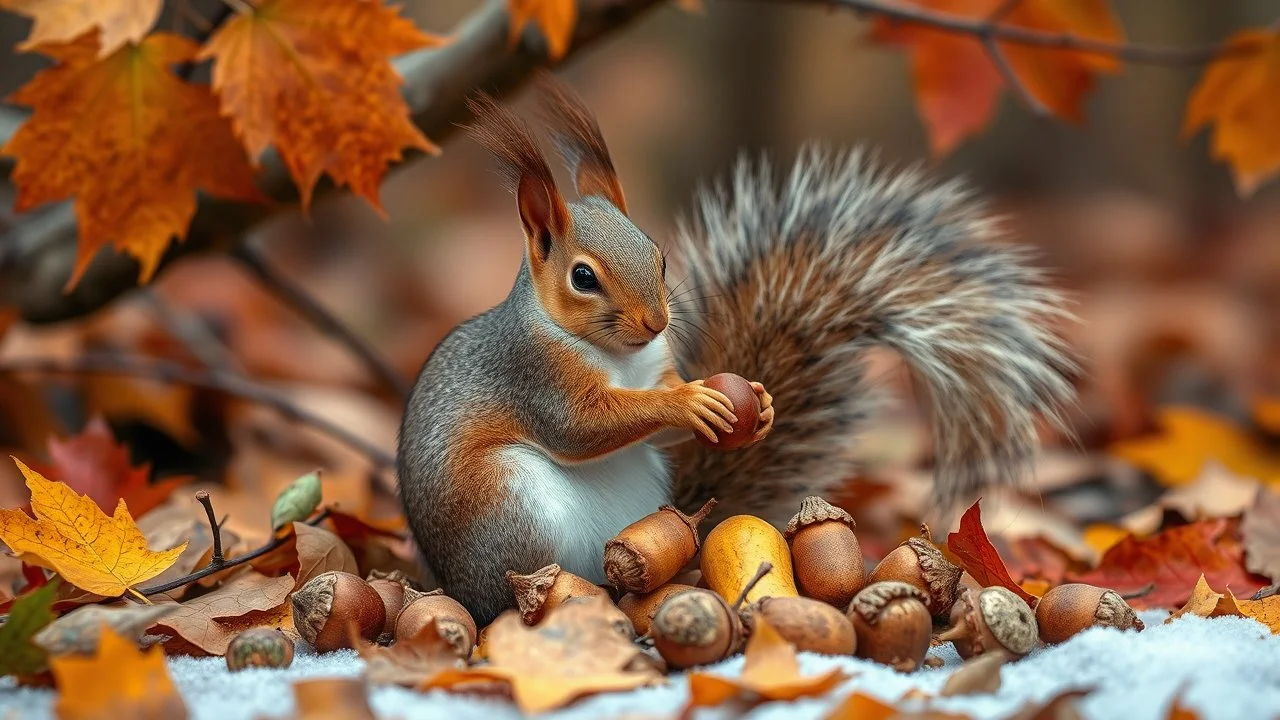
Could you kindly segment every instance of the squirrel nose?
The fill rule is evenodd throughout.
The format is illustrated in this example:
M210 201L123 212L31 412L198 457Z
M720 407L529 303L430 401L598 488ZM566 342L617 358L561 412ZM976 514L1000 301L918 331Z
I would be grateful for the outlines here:
M642 320L642 324L644 328L656 336L662 332L666 328L666 323L662 321L657 322L657 327L651 324L648 318Z

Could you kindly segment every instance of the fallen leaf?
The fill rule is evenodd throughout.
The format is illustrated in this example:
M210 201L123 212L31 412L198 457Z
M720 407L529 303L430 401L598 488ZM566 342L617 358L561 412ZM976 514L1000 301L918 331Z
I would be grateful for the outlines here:
M1273 634L1280 634L1280 595L1271 595L1258 600L1247 598L1234 600L1242 615L1255 619L1268 627Z
M1228 470L1219 461L1211 460L1204 465L1203 470L1192 483L1176 487L1168 491L1156 501L1158 506L1176 511L1189 520L1238 516L1253 504L1261 484L1256 479L1242 477Z
M1003 560L1012 579L1024 586L1029 582L1042 582L1051 585L1061 584L1068 570L1085 570L1084 564L1071 557L1067 552L1044 537L1021 537L1010 541L1003 536L989 539Z
M1280 396L1273 397L1260 397L1255 399L1252 404L1252 414L1257 425L1265 431L1274 434L1280 435Z
M1154 582L1154 591L1127 600L1137 609L1179 607L1187 601L1199 577L1203 575L1211 586L1230 589L1244 596L1267 584L1251 573L1243 565L1243 549L1234 536L1235 521L1225 519L1212 519L1169 528L1148 538L1128 536L1105 553L1098 567L1083 573L1070 573L1068 579L1072 582L1082 582L1112 589L1121 594L1133 593Z
M1199 720L1199 715L1182 704L1182 697L1177 697L1170 707L1166 720Z
M296 708L295 720L377 720L368 703L365 683L356 678L314 678L294 682L292 686Z
M1226 49L1210 63L1189 98L1183 125L1183 137L1191 137L1210 124L1214 125L1210 148L1211 156L1230 164L1238 190L1243 195L1249 195L1266 179L1280 169L1280 142L1274 131L1280 124L1280 60L1280 31L1259 28L1240 31L1226 40Z
M41 46L58 64L41 72L14 94L11 101L32 107L32 114L0 151L18 158L10 179L19 187L16 210L25 211L42 204L74 197L79 235L77 258L67 287L73 287L98 251L110 243L140 261L142 282L149 280L173 237L183 240L196 207L196 190L232 200L255 200L260 197L250 167L208 87L186 83L173 74L168 66L193 59L198 47L188 39L166 33L154 33L138 45L127 45L99 61L97 41L89 34L69 44Z
M494 681L507 685L517 705L524 713L531 714L562 707L581 697L604 692L627 690L661 681L661 675L635 644L623 638L612 624L614 614L607 612L610 603L605 597L558 606L536 627L527 627L514 610L503 614L488 629L489 665L458 670L443 670L422 682L417 689L447 688L464 692L478 683L487 691Z
M324 529L296 522L292 525L296 534L296 548L298 563L296 586L300 588L309 580L325 572L336 570L358 575L359 570L356 560L351 550L334 534Z
M800 698L824 695L846 679L847 675L838 668L819 675L801 676L794 646L781 637L771 625L762 618L757 618L746 647L743 670L739 676L731 677L697 671L688 674L689 699L680 716L690 718L694 708L719 706L735 699L751 705L772 701L792 701Z
M179 501L171 501L140 518L137 524L150 546L170 546L182 539L188 539L187 547L174 564L152 580L155 585L167 583L208 565L212 557L213 535L206 516L200 505L193 499L183 498ZM229 559L235 555L240 542L236 534L224 527L219 527L224 558ZM212 587L226 577L234 568L221 572L217 572L193 583L192 587Z
M107 517L92 499L75 493L62 483L51 482L14 458L31 492L31 503L35 520L20 510L0 509L0 538L16 553L23 554L25 560L55 570L74 586L104 596L119 596L136 584L154 577L173 564L185 549L186 543L162 552L150 551L144 537L135 524L124 501L118 502L113 517Z
M1078 708L1078 700L1089 695L1088 691L1077 689L1073 689L1064 691L1043 703L1029 703L1009 720L1083 720L1084 717Z
M0 7L30 16L34 22L28 37L17 47L22 51L30 50L43 43L70 41L97 28L104 55L114 51L126 42L140 42L157 22L164 0L0 0Z
M188 643L200 652L218 656L224 655L231 640L238 632L249 627L265 626L278 627L276 623L285 621L281 605L289 606L287 599L294 586L294 579L288 575L271 578L251 569L231 578L213 592L182 602L173 613L155 624L156 631L172 635ZM239 618L250 615L252 620L261 620L260 624L244 624Z
M253 12L238 13L211 36L200 57L214 59L212 80L223 109L251 158L258 158L273 143L300 190L304 209L309 206L313 186L322 174L328 174L337 185L346 185L379 210L378 187L389 163L401 160L405 147L432 152L438 151L412 123L400 91L401 82L387 58L417 49L440 44L441 40L420 32L395 9L384 6L380 0L248 0Z
M935 157L947 154L966 137L989 125L1006 81L978 36L947 32L920 24L895 22L884 18L873 19L872 35L877 41L905 47L909 53L918 111L928 131L930 148ZM1117 71L1119 63L1112 57L996 41L1010 67L1028 93L1056 116L1073 121L1083 120L1083 101L1093 87L1097 73ZM1024 0L1009 5L1001 24L1104 41L1123 41L1123 33L1106 0L1078 0L1070 3L1053 0ZM1002 5L1004 0L916 0L907 4L933 11L973 18L987 18Z
M1001 668L1010 659L1008 655L998 650L994 652L988 652L968 660L949 676L939 693L940 697L995 693L1001 688Z
M431 619L414 637L398 639L390 648L362 644L357 649L360 656L366 662L365 677L371 683L377 685L392 684L410 688L415 687L443 669L451 668L458 669L466 667L466 662L458 656L452 645L442 637L436 626L435 620Z
M273 504L271 516L272 530L277 531L292 523L304 521L316 510L322 499L320 476L319 470L297 478L278 495Z
M842 701L831 713L826 716L825 720L890 720L899 716L899 711L894 707L866 694L855 692Z
M1131 535L1131 531L1125 528L1105 523L1094 523L1085 527L1082 533L1085 543L1095 550L1100 558L1109 550L1122 540Z
M1244 512L1241 522L1241 532L1245 555L1246 566L1250 571L1267 577L1274 581L1280 581L1280 493L1264 486L1258 492L1252 505Z
M1171 622L1185 615L1193 615L1206 618L1229 616L1243 616L1234 596L1229 591L1225 594L1216 592L1211 588L1203 575L1201 575L1186 603L1167 618L1164 623Z
M43 671L47 663L47 651L31 641L39 632L53 621L52 602L57 586L56 581L19 597L14 602L8 618L0 628L0 677L11 675L30 675Z
M947 548L960 561L960 565L984 587L1001 586L1012 591L1028 603L1033 609L1038 599L1027 592L1012 579L1000 556L987 536L982 525L980 499L972 505L962 516L958 532L950 533L947 540Z
M48 438L48 453L52 464L48 466L35 466L37 470L50 479L64 483L70 488L91 498L106 512L122 498L134 514L140 518L166 501L175 488L189 480L184 477L174 478L151 484L149 464L135 467L130 464L128 448L116 442L106 421L100 416L94 416L79 434L66 439Z
M90 658L74 655L50 658L50 667L60 690L54 708L59 720L118 720L122 718L147 718L151 720L184 720L187 716L187 710L168 673L163 653L158 646L139 652L134 641L120 637L108 629L103 631L97 654Z
M119 607L92 605L79 608L59 618L40 631L33 641L53 656L72 654L92 655L97 652L103 629L107 629L119 636L137 642L141 641L146 630L157 621L173 612L177 606L167 604L153 605L135 605Z
M1270 449L1225 419L1197 409L1182 407L1163 407L1156 412L1156 421L1161 430L1156 436L1123 441L1112 445L1108 452L1150 473L1162 484L1173 487L1189 484L1197 478L1210 460L1217 460L1230 471L1240 476L1257 478L1267 483L1280 477L1280 452Z
M507 0L509 19L509 42L514 45L530 20L536 24L546 40L549 59L554 61L563 58L570 46L577 21L577 0ZM687 11L692 11L691 7L681 5ZM697 2L697 0L683 0L687 2ZM700 3L692 7L701 8Z

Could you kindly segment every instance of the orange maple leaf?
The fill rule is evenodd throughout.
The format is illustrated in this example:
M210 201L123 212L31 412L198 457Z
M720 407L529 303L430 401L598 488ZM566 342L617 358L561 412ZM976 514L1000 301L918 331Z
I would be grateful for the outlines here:
M77 494L64 484L50 481L14 458L15 462L26 479L35 519L18 509L0 509L0 539L26 561L54 570L76 587L107 597L119 596L136 584L156 576L175 563L188 543L160 552L149 549L145 538L134 522L123 499L118 503L113 516L108 517L91 498Z
M20 50L28 50L44 43L70 41L94 29L100 30L100 55L110 54L126 43L141 41L157 22L164 0L0 0L0 7L30 16L34 21L29 37L18 46Z
M1184 137L1189 137L1210 124L1214 125L1210 149L1212 156L1231 165L1237 188L1242 195L1249 195L1268 177L1280 170L1280 67L1280 31L1249 28L1234 35L1227 42L1225 51L1209 65L1189 98L1183 128Z
M1280 481L1280 453L1225 418L1195 408L1171 406L1157 409L1156 417L1160 434L1117 442L1108 448L1108 452L1152 474L1158 481L1167 486L1178 487L1193 483L1201 474L1208 462L1216 460L1233 474L1266 482Z
M878 17L873 23L873 38L882 42L906 46L910 55L918 108L928 132L931 151L936 157L949 153L964 138L981 130L992 120L998 95L1007 83L979 38L966 34L950 33L923 25L900 23ZM1052 48L996 41L1011 69L1029 93L1055 115L1075 122L1082 119L1082 100L1093 87L1096 73L1116 71L1119 66L1115 58ZM1024 0L997 21L1001 24L1095 40L1120 41L1123 33L1106 0ZM969 19L985 19L1002 6L1005 0L916 0L910 4Z
M98 42L89 34L71 43L41 46L41 51L58 61L57 66L39 73L11 97L14 102L30 106L34 112L0 151L18 158L12 176L18 188L17 211L74 196L79 228L78 256L68 287L74 286L97 252L109 242L140 260L142 281L149 280L172 237L184 238L196 205L197 189L231 199L258 199L251 169L207 87L184 83L169 70L169 65L193 59L198 47L177 35L155 33L138 45L128 45L99 61Z
M577 0L507 0L508 13L510 17L509 28L509 40L513 45L530 21L534 22L542 33L547 43L548 56L553 60L560 60L568 51L577 21ZM700 7L697 0L692 0L695 7ZM690 6L682 5L683 9L690 10Z
M265 0L253 4L253 12L236 15L212 36L200 57L215 59L213 82L222 106L251 157L257 158L273 143L300 191L304 208L309 205L312 189L321 175L326 173L339 185L346 185L379 210L378 186L389 164L402 159L405 147L434 153L439 151L412 123L399 89L401 82L387 58L417 49L440 44L442 40L423 33L379 0Z
M187 710L168 673L163 652L155 646L141 653L134 642L121 637L108 627L103 627L96 656L88 657L72 654L50 658L50 666L58 687L62 689L55 704L56 716L64 720L109 720L128 717L179 720L187 717Z

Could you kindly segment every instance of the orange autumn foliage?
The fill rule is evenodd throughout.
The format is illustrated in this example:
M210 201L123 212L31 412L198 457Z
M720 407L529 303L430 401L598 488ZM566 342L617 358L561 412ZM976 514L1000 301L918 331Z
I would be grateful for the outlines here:
M158 646L141 653L133 641L120 637L108 627L103 627L98 651L92 658L71 654L51 658L50 666L58 687L64 689L58 695L54 710L60 720L118 720L122 718L150 718L154 720L182 720L187 717L187 710L168 673L163 652Z
M553 61L562 58L568 51L577 21L577 4L575 0L507 0L508 15L510 15L509 34L510 42L514 43L530 21L534 22L542 33L546 41L549 56Z
M442 40L423 33L379 0L264 0L250 3L254 12L237 14L212 36L200 56L214 59L213 86L219 96L222 113L231 119L237 135L252 158L259 158L269 145L275 146L299 189L306 209L315 184L324 173L379 208L378 186L389 164L400 160L405 147L436 153L437 149L413 124L400 91L400 80L387 58L438 43Z
M31 107L34 112L0 151L18 158L11 176L19 191L15 209L21 212L45 203L74 198L79 228L78 255L68 286L74 286L98 251L109 243L139 260L143 282L151 277L172 237L184 238L196 208L196 190L231 199L252 200L259 198L252 171L208 87L184 83L168 68L194 58L198 47L184 37L156 32L138 45L128 45L99 60L96 36L87 34L70 43L42 45L40 50L58 63L41 72L12 96L12 102Z
M1215 459L1234 474L1267 482L1280 481L1280 453L1226 419L1195 408L1170 406L1158 409L1156 416L1160 434L1117 442L1107 452L1151 473L1163 485L1175 487L1192 483L1199 477L1207 462Z
M1273 29L1248 29L1233 35L1227 42L1228 51L1212 61L1191 94L1184 119L1183 135L1189 137L1213 124L1210 152L1212 156L1230 164L1240 194L1249 195L1268 177L1280 170L1280 98L1280 33Z
M100 55L109 54L128 42L137 42L143 39L159 18L164 0L0 0L0 7L30 16L33 20L32 32L18 48L28 50L47 42L66 42L98 29L101 45Z
M873 37L880 42L904 46L909 53L919 112L928 132L930 149L936 157L949 153L966 137L978 132L992 121L1001 91L1006 89L1006 81L978 36L948 32L923 25L899 23L883 18L874 19ZM1092 90L1097 74L1115 72L1119 62L1108 56L996 41L1010 67L1027 91L1056 117L1079 122L1083 116L1083 99ZM997 21L1001 24L1095 40L1122 41L1123 32L1107 0L1023 0ZM911 0L910 5L971 20L984 20L1003 5L1005 0Z

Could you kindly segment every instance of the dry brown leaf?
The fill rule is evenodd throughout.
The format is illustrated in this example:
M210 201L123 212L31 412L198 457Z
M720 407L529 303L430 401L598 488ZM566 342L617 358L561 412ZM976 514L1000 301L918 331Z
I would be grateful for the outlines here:
M1174 612L1166 619L1165 624L1171 622L1185 615L1194 615L1207 618L1230 616L1242 616L1242 612L1237 604L1236 598L1228 590L1225 594L1216 592L1211 588L1202 573L1189 598L1184 606Z
M1029 704L1009 720L1083 720L1083 716L1077 706L1077 701L1089 693L1083 690L1076 689L1064 691L1042 704Z
M1280 493L1264 486L1258 492L1253 503L1244 513L1241 523L1241 532L1245 555L1246 566L1250 571L1266 576L1273 582L1280 581Z
M1208 461L1217 460L1230 471L1245 477L1252 477L1267 482L1280 477L1280 454L1224 418L1197 409L1184 407L1164 407L1157 410L1157 421L1162 431L1155 436L1123 441L1112 445L1109 452L1150 473L1164 485L1175 487L1192 483L1201 473Z
M510 17L509 27L510 41L513 45L530 20L537 25L547 42L548 55L551 60L558 60L566 54L569 48L577 22L577 2L573 0L507 0L508 13Z
M50 667L60 691L54 707L59 720L119 720L123 718L147 718L151 720L184 720L187 716L187 710L168 673L163 652L157 646L141 653L133 642L108 630L103 632L97 654L91 658L72 655L51 658Z
M842 701L831 713L826 716L825 720L889 720L898 716L899 712L896 708L878 699L862 693L855 692Z
M1232 472L1215 459L1206 462L1200 474L1192 483L1174 488L1164 494L1157 502L1159 506L1176 511L1189 520L1238 516L1254 503L1260 484L1256 479L1243 477Z
M33 641L54 656L69 654L91 655L97 651L104 628L121 637L137 643L141 641L146 630L162 618L172 613L177 607L169 604L151 605L132 604L113 607L94 605L79 608L56 620L36 634Z
M1258 600L1248 599L1239 599L1235 600L1241 614L1254 619L1263 624L1274 634L1280 634L1280 595L1271 595Z
M24 51L46 42L69 41L97 28L102 46L101 55L108 54L127 42L138 42L144 38L159 18L163 0L0 0L0 7L32 17L34 22L30 34L18 47Z
M174 565L152 579L154 584L163 584L188 574L197 569L205 567L211 559L213 547L211 530L202 507L184 494L183 498L175 498L139 519L138 526L150 546L165 547L174 545L180 540L188 540L188 545ZM224 527L220 531L224 558L232 558L241 542L236 534ZM193 585L212 587L230 574L234 568L205 577Z
M458 656L451 643L444 639L437 629L434 617L414 637L398 639L390 648L362 644L356 648L366 663L365 678L374 685L393 684L412 688L444 669L460 669L466 667L466 662Z
M211 655L224 655L231 639L241 630L260 625L256 623L246 625L242 618L249 615L249 621L262 620L261 626L278 627L271 621L284 622L284 614L279 610L282 605L289 606L287 599L294 586L293 578L288 575L272 578L252 570L248 570L231 578L214 591L182 603L175 612L154 625L156 631L176 636L201 652ZM183 644L174 645L188 649Z
M968 660L949 677L939 692L939 696L946 697L959 695L988 694L997 692L1001 686L1001 668L1010 658L1003 651L988 652Z
M611 622L617 616L609 612L611 604L605 597L557 606L537 627L526 627L517 612L511 611L499 617L488 629L489 666L458 670L443 670L421 683L419 689L446 688L464 692L478 685L489 691L494 681L508 685L513 698L523 712L532 714L561 707L581 697L604 692L627 690L661 681L661 675L638 646L622 637Z
M350 548L336 535L322 528L315 527L299 522L294 522L293 526L296 537L296 548L298 564L296 587L300 587L312 578L325 572L336 570L358 575L359 571L356 560Z
M801 676L794 646L781 637L773 627L762 618L758 618L746 647L743 671L737 678L695 671L688 675L690 698L681 715L689 718L696 707L715 707L737 698L751 704L772 701L788 701L825 694L846 679L847 675L838 668L819 675Z
M358 679L348 678L317 678L295 682L293 686L296 708L295 720L377 720L368 703L365 684Z

